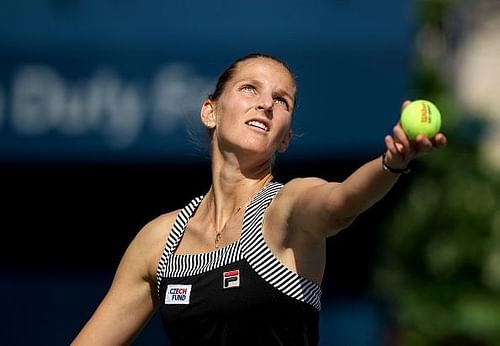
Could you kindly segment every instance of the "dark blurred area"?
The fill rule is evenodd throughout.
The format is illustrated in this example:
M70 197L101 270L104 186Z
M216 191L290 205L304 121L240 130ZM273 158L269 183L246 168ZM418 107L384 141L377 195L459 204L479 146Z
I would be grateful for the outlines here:
M143 225L160 214L180 208L194 196L206 193L210 185L210 165L65 165L61 164L41 165L8 165L3 165L0 170L2 197L5 201L2 214L2 227L5 231L0 260L5 269L41 270L40 268L58 271L73 270L115 269L126 247ZM374 254L373 245L377 235L372 226L384 204L390 204L388 198L362 216L347 231L339 233L329 244L331 249L327 254L334 260L328 261L328 270L334 274L325 276L325 284L330 294L353 295L364 294L368 285L371 259ZM295 177L317 176L334 181L340 181L362 163L357 161L338 160L334 162L308 162L292 164L278 164L274 180L285 182Z
M4 203L2 214L2 226L5 236L0 259L4 268L19 269L89 270L103 268L114 269L128 244L144 224L160 214L181 208L194 196L206 193L210 185L210 167L208 163L184 165L128 165L56 164L36 165L30 164L2 165L0 169L1 192ZM370 226L383 204L390 204L384 201L356 221L349 231L341 232L330 245L329 257L346 259L329 261L329 266L335 273L336 282L328 290L333 293L356 294L363 293L369 276L370 259L373 255L373 244L376 234ZM277 164L275 171L275 180L285 182L295 177L316 176L335 181L342 180L363 162L338 160L330 162L304 162Z

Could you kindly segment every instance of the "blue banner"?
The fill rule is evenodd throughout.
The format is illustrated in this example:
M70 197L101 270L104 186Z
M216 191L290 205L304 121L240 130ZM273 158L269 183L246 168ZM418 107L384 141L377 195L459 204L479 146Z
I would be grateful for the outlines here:
M354 1L255 1L251 3L235 1L197 2L133 1L107 2L93 0L81 1L40 1L28 6L13 0L4 0L0 14L0 161L5 162L166 162L189 162L206 159L207 155L200 147L206 142L205 134L199 123L199 109L204 99L212 90L221 71L237 57L255 51L276 55L290 64L298 83L298 106L294 115L294 131L296 135L283 159L317 159L379 152L383 147L383 138L397 121L401 102L409 93L409 76L412 30L409 4L398 0L376 2Z

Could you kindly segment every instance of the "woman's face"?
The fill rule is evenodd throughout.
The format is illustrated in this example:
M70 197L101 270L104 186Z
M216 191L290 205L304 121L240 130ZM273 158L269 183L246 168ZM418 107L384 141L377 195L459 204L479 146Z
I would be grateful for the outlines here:
M213 139L224 151L243 153L262 154L270 158L278 151L285 151L291 136L291 120L295 99L296 85L289 71L279 63L271 59L258 57L243 61L239 63L232 77L227 83L221 96L215 101L206 101L202 110L202 117L205 124L214 129ZM207 123L207 118L211 123Z

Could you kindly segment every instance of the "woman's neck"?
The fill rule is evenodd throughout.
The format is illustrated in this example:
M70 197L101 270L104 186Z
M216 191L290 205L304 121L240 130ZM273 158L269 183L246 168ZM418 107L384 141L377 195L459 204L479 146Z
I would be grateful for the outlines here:
M272 181L273 177L270 171L264 172L258 176L250 178L237 171L223 170L213 172L212 185L204 199L207 216L213 219L216 228L224 227L225 223L234 215L245 207L256 194L265 186Z

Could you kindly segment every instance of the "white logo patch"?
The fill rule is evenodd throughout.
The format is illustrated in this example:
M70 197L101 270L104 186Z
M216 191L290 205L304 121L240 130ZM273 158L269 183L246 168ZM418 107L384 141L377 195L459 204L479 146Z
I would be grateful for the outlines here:
M171 284L167 286L166 294L165 299L165 304L190 304L190 296L192 285Z
M231 288L240 287L240 271L238 270L230 270L232 271L224 272L223 275L223 287L224 289Z

